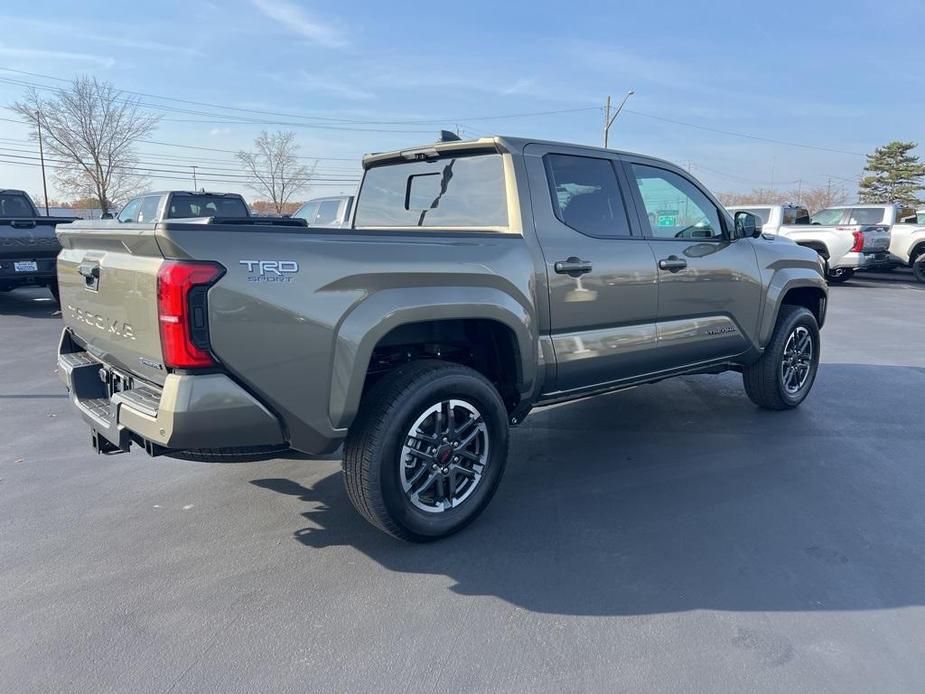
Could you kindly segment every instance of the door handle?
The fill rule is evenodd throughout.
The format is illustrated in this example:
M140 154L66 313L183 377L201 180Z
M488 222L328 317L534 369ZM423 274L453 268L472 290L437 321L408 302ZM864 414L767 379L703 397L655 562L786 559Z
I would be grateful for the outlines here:
M566 274L572 277L578 277L584 274L592 271L592 262L583 260L573 256L563 261L559 261L555 262L554 267L555 272L559 274Z
M677 272L687 267L687 261L674 255L672 255L667 258L659 260L658 265L660 269L672 272Z

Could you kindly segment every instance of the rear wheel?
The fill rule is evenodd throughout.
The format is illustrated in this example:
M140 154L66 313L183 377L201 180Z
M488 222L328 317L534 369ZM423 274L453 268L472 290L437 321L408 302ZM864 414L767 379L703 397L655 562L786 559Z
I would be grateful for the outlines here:
M817 373L820 353L818 324L813 314L805 307L784 305L781 309L772 339L759 361L744 370L743 379L747 396L757 405L765 409L782 410L797 407L810 392Z
M427 541L450 535L466 526L480 514L497 490L506 462L508 443L507 409L494 386L477 371L460 365L428 360L409 364L386 376L363 400L360 413L345 442L343 467L348 495L358 511L373 525L402 540Z
M827 270L827 279L829 283L838 284L846 282L854 276L856 270L849 268L836 268Z

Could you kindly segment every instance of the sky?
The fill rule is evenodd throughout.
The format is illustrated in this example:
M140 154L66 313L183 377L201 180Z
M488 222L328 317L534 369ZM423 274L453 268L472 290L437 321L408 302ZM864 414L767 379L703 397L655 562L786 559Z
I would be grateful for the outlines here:
M143 92L145 108L163 117L156 131L137 147L143 165L157 170L150 179L152 189L191 188L193 164L205 188L248 193L232 152L249 147L260 130L296 130L304 161L318 160L317 183L303 197L349 192L359 177L362 154L433 142L440 128L459 129L464 137L500 134L600 145L605 97L620 101L627 91L634 90L611 130L610 147L658 156L685 166L714 192L743 191L756 187L843 186L852 198L868 151L893 139L925 141L925 63L921 41L925 2L913 0L760 3L724 2L506 2L418 3L394 1L255 0L146 2L7 0L0 8L0 108L19 100L28 84L54 89L79 75L92 75L126 91ZM42 183L27 130L6 107L0 109L0 186L40 193ZM49 197L60 197L51 177Z

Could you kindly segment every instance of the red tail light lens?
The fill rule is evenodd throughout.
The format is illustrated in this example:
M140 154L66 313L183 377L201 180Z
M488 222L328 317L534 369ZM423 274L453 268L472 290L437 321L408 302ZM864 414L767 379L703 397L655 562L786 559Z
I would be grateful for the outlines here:
M860 252L863 250L864 242L864 235L862 231L853 231L854 243L851 249L851 252Z
M216 363L209 351L208 327L206 297L208 289L225 271L221 265L214 263L175 261L165 261L159 269L157 279L157 306L164 364L171 368L195 368L212 366Z

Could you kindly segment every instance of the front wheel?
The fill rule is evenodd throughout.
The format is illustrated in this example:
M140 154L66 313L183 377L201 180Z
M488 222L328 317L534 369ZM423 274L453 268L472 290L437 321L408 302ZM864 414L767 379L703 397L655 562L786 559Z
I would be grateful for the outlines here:
M797 407L809 394L817 374L820 352L819 328L814 315L805 307L785 305L781 307L776 327L771 340L758 362L746 368L742 375L747 396L759 407L774 410L783 410Z
M474 520L490 501L500 482L506 461L508 445L507 409L495 387L477 371L461 365L429 360L407 364L385 377L364 397L358 416L345 441L343 468L348 495L356 509L372 524L397 538L413 541L427 541L453 534Z
M827 273L827 279L829 283L838 284L846 282L854 276L856 270L849 268L837 268L833 269L829 269Z
M912 272L915 279L921 283L925 283L925 253L923 253L912 263Z

